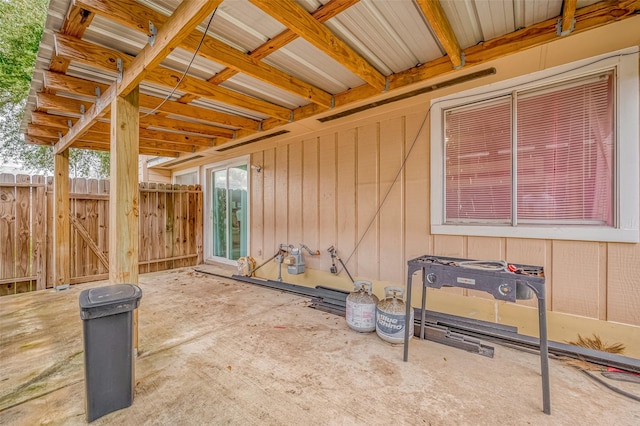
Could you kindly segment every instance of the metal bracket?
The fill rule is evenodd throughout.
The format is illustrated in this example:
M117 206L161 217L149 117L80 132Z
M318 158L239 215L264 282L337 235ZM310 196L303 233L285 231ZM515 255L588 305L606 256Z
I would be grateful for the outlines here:
M461 69L465 66L466 62L466 56L464 52L461 52L461 64L458 66L454 66L453 69L457 70Z
M101 91L100 87L95 87L96 102L97 101L99 101L101 96Z
M152 23L154 22L149 21L149 32L148 41L151 46L154 46L157 34L157 27Z
M72 122L69 118L67 121L67 124L70 130L73 126Z
M121 83L122 82L123 74L123 62L121 58L118 58L117 61L117 68L118 72L117 79L117 83Z
M61 139L62 139L63 136L61 132L59 130L58 133L58 138Z
M385 77L385 87L383 91L384 92L388 92L390 87L390 81L389 77Z
M564 36L570 34L575 28L576 21L574 18L572 21L571 26L568 30L563 32L562 29L563 22L562 18L558 18L558 20L556 26L556 34L560 36Z
M84 117L85 113L85 106L86 105L82 104L80 106L80 112L83 117Z
M263 123L261 120L258 124L258 132L262 131L263 130L262 126L263 128Z
M331 98L331 102L330 109L333 109L335 106L335 96L332 96Z
M292 109L290 112L290 117L289 122L293 122L294 120L294 112Z

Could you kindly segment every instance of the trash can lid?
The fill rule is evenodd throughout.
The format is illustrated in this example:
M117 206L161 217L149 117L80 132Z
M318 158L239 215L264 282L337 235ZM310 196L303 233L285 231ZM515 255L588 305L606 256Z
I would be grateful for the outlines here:
M117 284L90 289L82 291L79 298L79 303L81 310L81 318L86 319L95 318L133 310L138 307L142 292L139 287L131 284Z
M92 305L100 305L122 300L127 299L134 298L137 288L130 284L117 284L108 286L95 288L88 290L88 302Z

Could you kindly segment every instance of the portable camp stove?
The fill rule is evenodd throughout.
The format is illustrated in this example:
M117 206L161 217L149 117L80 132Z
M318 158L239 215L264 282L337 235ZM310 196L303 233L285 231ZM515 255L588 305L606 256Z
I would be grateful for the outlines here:
M426 304L426 288L456 287L483 291L491 294L496 299L511 302L521 299L530 299L535 294L538 300L540 345L543 399L543 412L550 415L550 403L547 332L545 297L545 282L543 267L517 264L508 264L503 261L481 261L465 259L425 255L408 261L408 272L406 298L406 325L410 321L412 277L415 272L422 271L423 290L422 295L422 316L420 324L420 338L424 339ZM405 327L404 352L404 361L408 360L409 327Z

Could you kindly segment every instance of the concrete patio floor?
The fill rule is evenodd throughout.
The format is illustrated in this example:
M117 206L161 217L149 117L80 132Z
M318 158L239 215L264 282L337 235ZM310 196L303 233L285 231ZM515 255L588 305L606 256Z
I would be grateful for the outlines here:
M349 425L353 424L510 425L640 425L640 404L605 388L557 358L550 361L552 415L543 414L539 356L497 345L493 359L435 343L412 339L409 363L402 362L402 345L390 345L373 334L358 334L347 328L344 318L309 308L307 298L183 269L142 275L139 284L143 292L139 313L139 355L135 362L136 378L134 405L96 420L91 424L172 425L213 424L264 425ZM107 284L100 281L59 292L51 290L0 298L0 424L39 425L85 424L82 326L77 299L82 290ZM640 384L616 382L616 386L636 394L640 393Z

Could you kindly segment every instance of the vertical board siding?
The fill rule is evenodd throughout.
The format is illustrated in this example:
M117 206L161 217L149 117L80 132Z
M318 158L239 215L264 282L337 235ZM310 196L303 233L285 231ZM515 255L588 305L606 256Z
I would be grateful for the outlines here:
M599 245L595 242L561 241L553 241L553 264L556 265L553 270L553 279L555 283L563 282L563 286L557 285L553 287L553 303L552 310L565 313L579 315L598 319L599 297Z
M607 284L607 320L617 322L640 326L640 244L628 244L612 243L608 245Z
M357 152L356 141L357 133L356 129L351 129L338 132L336 155L337 161L336 204L337 235L334 245L352 275L357 274L357 263L354 250L356 242L356 232L358 228L357 217L357 189L356 185L357 167Z
M263 258L266 254L264 244L264 223L263 219L264 215L264 173L264 162L262 152L251 155L251 164L263 168L260 172L250 167L249 171L250 175L251 202L250 209L250 224L252 225L250 231L250 247L258 259Z
M314 138L303 142L302 179L302 241L312 250L319 250L322 255L328 247L320 246L319 237L319 187L318 166L319 162L318 151L318 139ZM321 269L320 256L307 256L306 261L307 267L315 269Z
M357 196L354 200L356 205L357 222L351 225L357 228L357 239L359 245L355 254L351 260L355 263L349 270L360 277L365 278L379 279L379 254L378 250L379 236L379 219L376 212L379 201L378 193L379 169L379 163L378 126L364 126L358 128L357 135L357 176Z
M303 241L303 217L304 213L303 204L303 196L302 192L303 186L303 176L302 172L303 158L303 153L302 144L289 145L288 156L288 192L287 196L288 200L288 222L287 238L286 242L297 247L301 243L307 243Z
M289 165L288 158L289 145L276 147L275 156L275 234L276 244L284 244L289 242L288 229L289 212L288 195L288 169Z
M319 137L318 166L319 193L318 196L319 210L318 225L318 239L321 253L320 258L320 270L325 271L329 271L331 266L331 258L325 250L332 246L336 246L337 240L337 134L332 133Z
M545 270L547 307L558 312L636 325L640 325L640 284L640 249L638 244L627 244L441 235L430 235L430 150L425 109L381 117L379 121L369 120L353 127L345 126L286 144L273 144L252 154L252 162L263 166L263 173L252 172L251 255L265 259L275 253L278 244L284 242L295 244L302 242L321 251L320 257L306 256L307 268L328 272L332 261L326 249L334 246L352 274L358 278L384 281L404 286L407 260L426 254L477 259L503 259L509 262L543 266ZM406 163L379 214L374 215L406 157ZM490 299L487 293L450 288L442 291ZM521 305L536 307L537 299L517 301ZM420 277L413 277L419 294Z
M379 218L379 251L378 255L380 268L379 277L382 281L401 282L405 279L403 272L405 264L403 254L404 239L402 217L403 219L403 197L404 177L400 170L404 157L404 121L402 116L388 120L382 121L379 128L380 135L379 154L379 166L380 170L378 182L378 197L380 204L384 199L384 204L381 208Z
M263 178L264 196L263 200L264 212L263 227L264 231L263 244L264 249L263 254L265 260L276 254L278 250L278 242L276 239L276 209L275 188L276 182L275 177L276 173L275 152L275 148L264 152ZM286 205L279 208L286 209Z

